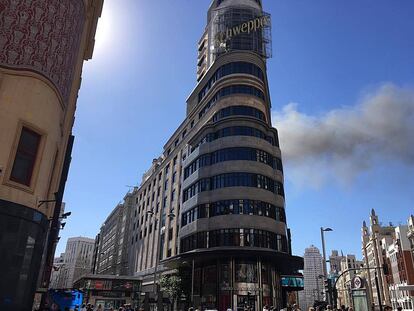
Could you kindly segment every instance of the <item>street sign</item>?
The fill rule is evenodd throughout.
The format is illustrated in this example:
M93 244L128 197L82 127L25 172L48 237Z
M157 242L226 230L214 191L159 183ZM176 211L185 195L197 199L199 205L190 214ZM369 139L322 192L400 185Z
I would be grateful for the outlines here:
M357 276L356 276L352 279L351 284L351 288L355 290L358 290L364 288L364 281L361 277Z

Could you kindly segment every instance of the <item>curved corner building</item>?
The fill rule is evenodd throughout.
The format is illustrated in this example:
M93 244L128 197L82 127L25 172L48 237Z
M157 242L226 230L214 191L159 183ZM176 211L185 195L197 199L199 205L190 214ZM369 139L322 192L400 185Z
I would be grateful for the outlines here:
M190 142L192 151L184 162L182 206L181 210L180 257L182 261L194 262L193 295L194 306L205 305L225 310L230 306L235 309L249 305L255 310L262 310L264 305L282 307L286 301L281 286L281 275L293 275L301 266L301 259L291 256L288 232L286 221L282 163L277 131L271 124L270 100L266 70L266 59L271 53L270 16L263 11L261 0L217 0L211 5L208 15L208 25L199 45L199 83L189 99L189 114L197 116L201 123L197 132Z
M277 130L272 127L266 63L271 51L271 24L270 15L263 12L261 0L214 0L208 12L208 24L198 45L198 56L197 85L187 100L187 117L167 143L163 156L155 160L149 172L145 174L140 188L135 191L137 209L135 213L136 221L132 234L131 260L135 275L144 277L143 290L152 280L155 266L159 274L163 267L176 268L187 276L189 304L198 307L222 310L242 308L248 305L255 310L261 310L264 305L281 307L287 304L287 292L282 287L281 277L287 275L296 275L298 270L303 269L303 259L291 255L289 232L286 221L282 163ZM161 227L158 234L157 219L160 219ZM162 246L157 250L157 240Z
M92 57L96 26L104 0L40 0L32 1L18 0L8 1L0 1L0 268L0 310L10 311L31 310L36 287L42 292L46 292L52 266L54 250L60 225L58 218L61 210L63 192L70 160L71 147L73 142L72 129L77 98L80 85L83 62Z

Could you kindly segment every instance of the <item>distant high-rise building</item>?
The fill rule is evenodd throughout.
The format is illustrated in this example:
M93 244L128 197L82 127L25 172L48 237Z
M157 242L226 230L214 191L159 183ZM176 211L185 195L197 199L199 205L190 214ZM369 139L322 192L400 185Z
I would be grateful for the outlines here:
M82 237L74 237L68 239L64 255L64 261L60 269L62 270L59 277L58 288L68 289L72 288L74 282L83 276L89 274L92 268L93 254L95 240L90 238Z
M302 299L300 299L300 305L302 310L308 310L308 308L313 306L315 301L322 301L324 298L324 289L323 266L323 259L321 254L318 248L312 245L310 247L305 249L304 258L304 268L303 272L304 278L304 291L302 294Z
M72 130L82 71L84 61L92 58L96 28L104 0L14 0L12 1L0 1L0 255L0 310L31 310L37 285L41 288L41 292L46 292L52 267L55 247L58 240L59 216L70 159L73 141Z

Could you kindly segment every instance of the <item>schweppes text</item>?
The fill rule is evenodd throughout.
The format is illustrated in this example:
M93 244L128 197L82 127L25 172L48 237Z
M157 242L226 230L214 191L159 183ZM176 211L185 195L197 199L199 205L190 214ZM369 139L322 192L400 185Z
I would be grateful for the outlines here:
M261 16L238 25L231 28L227 28L225 32L221 32L216 34L215 41L220 44L221 43L225 42L233 37L237 36L244 33L251 34L249 33L254 32L266 26L270 25L270 16Z

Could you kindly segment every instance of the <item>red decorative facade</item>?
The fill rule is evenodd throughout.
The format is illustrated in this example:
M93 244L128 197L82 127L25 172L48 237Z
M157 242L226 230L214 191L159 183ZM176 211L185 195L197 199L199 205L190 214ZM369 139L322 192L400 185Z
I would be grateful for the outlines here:
M74 69L85 20L85 9L83 0L0 0L0 66L25 70L31 70L41 74L51 81L58 89L65 103L70 93Z

